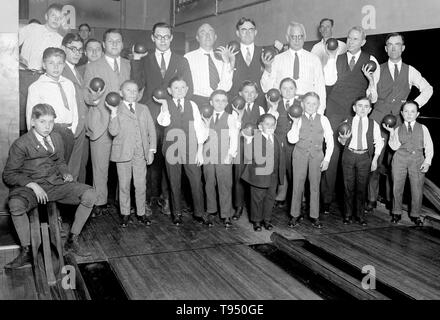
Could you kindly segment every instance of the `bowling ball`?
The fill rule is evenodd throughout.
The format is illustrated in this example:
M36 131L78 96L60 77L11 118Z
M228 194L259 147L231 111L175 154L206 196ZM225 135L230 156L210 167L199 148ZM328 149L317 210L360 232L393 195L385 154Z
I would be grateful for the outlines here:
M121 96L116 92L112 92L108 93L105 99L105 100L109 105L114 107L118 106L121 100Z
M153 97L155 97L157 99L165 99L169 98L169 96L167 90L162 88L156 88L153 92Z
M274 47L269 47L264 49L264 57L268 60L274 59L273 58L274 56L278 54L278 50Z
M328 50L331 50L332 51L337 49L338 47L338 43L337 39L333 38L329 38L326 42Z
M222 57L220 53L218 52L218 48L214 50L214 57L218 60L222 61Z
M351 130L350 125L349 126L348 122L343 122L343 123L339 125L338 130L338 132L342 135L344 135L346 131L347 132Z
M393 114L389 114L385 116L382 121L385 125L387 125L392 128L394 128L397 122L397 118Z
M236 52L240 50L240 43L238 41L234 40L228 43L228 48L229 46L232 50L232 52Z
M367 63L366 64L367 68L369 66L371 66L371 70L369 71L374 72L377 68L377 64L373 61L371 60Z
M301 106L297 105L294 104L288 108L288 112L291 117L298 118L302 116L303 112L303 108Z
M248 136L253 136L254 134L254 130L258 128L257 127L254 123L246 123L242 129L244 134Z
M276 102L280 99L281 95L281 94L279 90L275 88L271 88L267 93L267 95L270 101L272 102Z
M101 78L95 77L90 82L89 86L92 90L96 92L102 89L105 85L105 83Z
M143 54L147 52L147 48L146 45L145 45L141 43L136 43L134 46L134 52L136 53Z
M210 105L204 105L201 109L201 114L204 118L208 119L209 118L213 115L214 110L212 106Z
M240 96L237 96L233 98L231 103L235 106L234 107L238 109L238 110L242 110L245 106L246 102L244 98Z

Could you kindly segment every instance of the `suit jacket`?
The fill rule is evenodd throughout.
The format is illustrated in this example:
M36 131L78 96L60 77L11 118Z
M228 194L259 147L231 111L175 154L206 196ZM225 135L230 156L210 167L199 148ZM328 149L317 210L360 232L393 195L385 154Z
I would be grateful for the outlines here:
M274 174L274 170L278 170L277 175L277 180L279 185L284 184L285 164L284 158L282 154L281 144L276 136L274 135L273 151L269 150L266 150L267 142L266 138L262 135L260 131L257 131L254 136L252 142L252 159L246 159L247 162L252 162L245 165L241 178L248 183L253 186L261 188L269 188L272 182L272 175ZM261 160L266 159L272 155L273 168L270 167L270 162Z
M135 108L135 114L132 113L122 101L118 107L117 116L110 120L108 129L110 134L114 136L111 153L110 160L116 162L121 162L130 161L133 157L136 142L135 138L136 132L136 127L133 123L137 122L140 130L145 159L147 160L147 156L150 149L156 150L156 132L154 123L150 113L148 107L140 103L136 103Z
M64 150L62 138L58 133L52 132L50 135L55 151L51 155L37 139L33 129L14 141L10 148L7 162L3 172L3 178L6 184L10 187L23 187L32 182L57 185L64 184L62 176L69 172L64 159Z
M147 53L149 54L140 60L132 60L131 65L131 78L137 82L140 89L145 88L140 102L150 106L151 102L153 101L151 97L154 90L158 88L167 89L170 80L177 76L182 76L187 84L189 89L186 97L191 97L193 90L193 86L191 73L188 61L184 57L174 53L173 51L171 54L170 61L164 77L162 78L159 65L155 56L155 51ZM157 119L157 115L152 114L153 118ZM160 112L160 108L156 109Z
M75 89L76 99L78 111L78 123L75 135L75 138L79 136L83 129L87 130L86 125L85 127L88 112L88 108L85 102L84 98L83 83L84 85L83 77L77 67L75 67L77 75L77 78L72 71L69 66L65 65L62 75L68 79L73 82Z
M115 73L107 62L104 56L99 59L86 65L86 68L84 78L84 90L83 88L86 103L92 105L88 111L87 126L89 130L89 136L92 141L97 139L107 132L110 118L110 112L104 103L106 95L110 92L119 92L121 84L125 81L130 79L130 64L127 59L121 58L120 69L119 76ZM91 98L88 88L90 82L94 77L98 77L104 80L106 89L98 104L95 106Z
M229 93L232 98L237 95L242 84L246 80L254 81L257 84L259 96L265 98L261 88L260 81L262 75L264 70L264 66L261 61L262 47L255 46L253 55L252 60L249 66L246 63L241 52L239 52L236 56L235 68L233 76L233 84Z

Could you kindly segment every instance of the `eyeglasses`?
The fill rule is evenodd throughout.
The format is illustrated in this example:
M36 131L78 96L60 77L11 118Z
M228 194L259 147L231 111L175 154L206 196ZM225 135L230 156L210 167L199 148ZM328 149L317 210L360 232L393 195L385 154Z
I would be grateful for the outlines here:
M298 40L296 41L301 40L305 39L304 38L304 35L289 35L289 38L293 40Z
M69 49L75 54L82 54L84 51L84 49L82 48L79 49L75 47L66 47Z
M247 32L255 32L256 29L254 28L250 28L248 29L244 28L240 28L239 31L244 33Z
M171 35L167 35L163 36L154 34L155 35L153 35L156 40L162 40L169 41L171 39Z

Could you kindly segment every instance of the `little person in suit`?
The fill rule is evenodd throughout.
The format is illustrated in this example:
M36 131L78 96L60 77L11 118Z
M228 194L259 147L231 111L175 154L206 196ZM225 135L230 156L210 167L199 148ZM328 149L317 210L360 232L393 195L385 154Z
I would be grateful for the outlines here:
M16 269L30 267L32 263L32 255L30 241L30 223L27 214L40 203L44 204L50 201L55 201L66 204L78 205L73 224L64 247L66 252L72 252L80 256L87 256L91 254L80 248L78 237L91 212L97 196L95 190L90 186L73 181L73 176L69 173L64 157L64 147L61 135L53 130L56 115L53 107L47 104L37 104L32 109L30 121L32 129L16 140L12 145L9 151L9 156L3 172L3 179L10 188L8 203L13 223L18 235L21 246L21 252L14 260L6 265L5 269Z
M106 101L105 104L110 110L110 120L108 129L110 134L113 138L110 160L116 163L118 175L119 187L119 198L120 210L122 217L122 227L124 228L128 226L130 211L130 189L132 176L134 181L137 213L138 220L147 226L151 226L151 221L145 212L151 215L151 211L146 211L145 203L146 197L146 181L147 165L152 164L156 150L156 132L153 120L147 106L136 102L139 95L138 85L133 80L127 80L121 86L121 93L123 100L117 107L110 106Z
M293 179L292 203L290 213L292 217L287 226L292 228L300 222L301 202L303 195L305 182L308 174L310 186L310 215L312 219L312 226L316 228L322 228L322 224L319 219L319 196L321 176L321 172L327 170L331 155L334 147L333 132L331 128L330 123L326 116L317 113L320 103L319 95L314 92L308 92L303 96L302 103L304 110L303 116L294 119L291 129L287 135L288 141L295 145L292 156L292 161L288 165L292 166ZM323 152L323 139L326 145L325 156Z
M251 197L250 206L250 219L253 224L254 231L262 231L261 226L270 231L274 228L271 222L272 210L276 195L277 186L284 183L285 165L283 157L281 145L277 137L274 133L276 125L276 118L271 114L263 114L258 121L258 126L259 130L254 130L255 134L252 138L246 132L246 144L252 143L252 159L246 159L247 163L242 175L242 179L250 185L250 193ZM245 157L249 153L245 151Z
M411 188L411 210L409 215L412 221L418 226L424 225L420 215L422 203L425 173L429 170L434 153L432 140L428 129L423 125L416 121L419 114L419 106L417 102L413 101L406 101L403 106L401 113L404 120L403 124L394 129L387 126L383 125L386 130L390 132L389 146L395 151L392 161L393 195L392 223L397 223L401 218L403 193L407 175L409 176Z

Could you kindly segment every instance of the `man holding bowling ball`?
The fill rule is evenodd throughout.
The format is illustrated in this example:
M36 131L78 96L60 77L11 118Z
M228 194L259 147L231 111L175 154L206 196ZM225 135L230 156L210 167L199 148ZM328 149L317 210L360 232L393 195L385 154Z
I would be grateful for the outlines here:
M397 127L401 124L402 120L399 114L401 106L407 99L413 85L418 88L420 93L415 100L421 107L428 102L433 93L433 88L423 77L420 72L413 67L402 62L402 54L405 49L405 43L403 35L396 33L391 33L386 38L385 50L389 57L388 61L382 64L378 69L380 75L378 81L371 91L372 102L376 102L370 117L380 123L387 114L394 114L397 118ZM379 180L381 172L387 176L387 187L390 183L391 175L390 167L391 163L392 152L390 148L384 147L378 161L379 169L372 173L370 177L368 198L367 211L371 211L376 207L376 203L379 191ZM385 145L388 145L389 135L387 130L382 130L382 135L385 140ZM390 188L387 188L386 197L388 204L390 204L391 196Z
M110 119L110 114L109 110L105 105L105 98L109 92L119 92L121 84L130 78L130 62L120 56L123 47L123 38L120 30L116 29L108 29L104 34L103 39L104 55L99 59L86 65L84 80L85 85L84 94L86 103L90 105L87 122L89 132L91 157L93 172L93 184L96 189L97 195L97 200L94 208L92 212L92 216L98 216L107 212L111 207L107 204L108 192L107 185L112 139L108 132L108 126ZM97 77L100 78L105 82L104 88L94 92L89 86L92 79Z
M332 31L334 24L334 20L330 18L324 18L320 21L319 28L319 32L322 37L321 41L320 41L313 46L311 52L317 55L321 61L323 67L325 66L329 57L329 55L326 49L327 45L327 41L333 37ZM337 48L336 55L342 54L346 52L346 44L339 40L334 39L337 41Z

